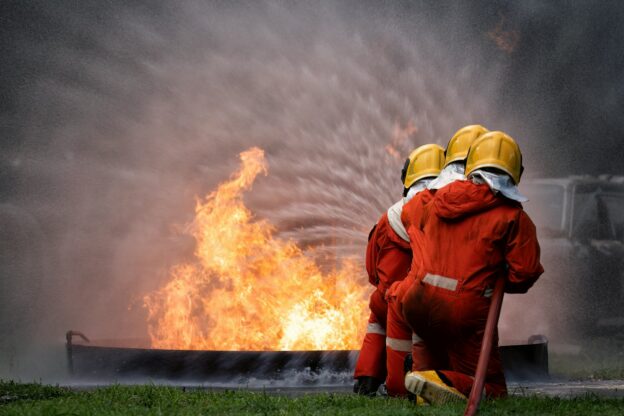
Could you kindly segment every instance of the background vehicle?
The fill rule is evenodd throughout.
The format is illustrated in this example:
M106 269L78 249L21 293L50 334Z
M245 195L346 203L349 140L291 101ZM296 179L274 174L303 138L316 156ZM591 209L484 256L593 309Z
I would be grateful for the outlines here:
M536 224L545 273L527 295L506 297L501 328L502 333L509 331L514 338L531 333L542 333L554 341L567 341L595 334L624 329L624 177L608 177L573 176L566 178L558 178L530 180L521 185L522 191L531 200L523 205Z

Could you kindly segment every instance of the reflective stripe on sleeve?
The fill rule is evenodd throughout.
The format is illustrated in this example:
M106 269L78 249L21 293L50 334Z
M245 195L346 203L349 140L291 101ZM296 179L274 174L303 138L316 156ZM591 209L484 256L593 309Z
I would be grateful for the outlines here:
M457 287L458 280L451 278L443 276L428 273L424 278L423 282L430 284L430 285L446 289L451 291L455 291Z
M388 221L390 225L393 230L399 237L408 242L410 241L409 236L401 220L401 216L403 204L404 204L403 199L401 199L387 210L387 215Z
M386 338L386 346L390 347L391 349L395 351L410 352L412 348L412 340L406 340L387 337Z
M416 333L412 333L412 343L415 344L423 341L423 339L419 337Z
M386 332L384 328L378 323L368 323L367 329L367 333L370 333L382 335L386 336Z

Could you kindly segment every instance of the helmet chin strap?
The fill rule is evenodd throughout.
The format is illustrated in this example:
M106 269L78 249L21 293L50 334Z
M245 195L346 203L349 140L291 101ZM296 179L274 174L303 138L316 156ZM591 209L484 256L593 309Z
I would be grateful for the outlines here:
M407 158L401 171L401 182L404 183L405 183L405 179L407 175L407 171L410 163L410 160L411 159Z

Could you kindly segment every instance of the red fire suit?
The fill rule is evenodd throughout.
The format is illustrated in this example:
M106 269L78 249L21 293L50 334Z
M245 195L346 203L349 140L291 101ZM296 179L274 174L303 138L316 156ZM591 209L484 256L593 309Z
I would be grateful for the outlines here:
M387 305L384 298L386 290L394 282L404 278L408 274L412 256L409 242L400 237L392 228L388 218L388 214L384 213L369 235L366 256L366 266L370 283L376 287L370 298L369 305L371 312L366 333L355 369L354 377L370 376L382 381L386 379L386 327Z
M468 397L471 390L478 360L492 292L496 279L505 278L505 291L509 293L525 293L544 271L539 260L540 250L534 225L519 203L495 194L484 184L478 185L468 181L457 181L437 191L432 202L424 207L418 228L423 232L419 235L422 263L420 270L414 271L415 281L403 298L403 313L411 328L422 337L429 350L436 353L436 369L443 379ZM499 398L507 393L499 349L493 348L486 374L486 395ZM496 333L493 342L499 342Z
M407 392L404 381L404 364L406 356L412 351L413 362L412 369L416 370L427 369L431 367L429 357L422 341L411 329L403 316L402 307L402 298L414 281L414 274L410 273L410 277L393 283L386 294L386 300L388 304L386 351L386 367L387 371L386 386L389 396L405 396ZM411 269L420 269L422 260L419 255L420 249L413 246L418 244L418 238L412 239L411 220L419 216L425 204L432 200L434 194L429 190L424 190L419 193L403 206L401 220L410 238L410 246L413 252Z

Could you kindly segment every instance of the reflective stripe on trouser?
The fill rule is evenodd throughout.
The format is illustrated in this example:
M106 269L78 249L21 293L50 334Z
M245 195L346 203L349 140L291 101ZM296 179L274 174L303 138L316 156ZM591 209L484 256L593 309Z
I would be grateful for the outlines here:
M422 281L430 285L446 289L450 291L456 291L459 282L457 279L451 278L444 276L427 273ZM482 295L483 297L490 298L493 293L493 287L486 287Z
M447 277L433 274L427 273L422 281L430 285L446 289L451 291L455 291L457 289L458 281L457 279Z
M377 334L381 335L386 336L386 332L384 328L379 323L375 322L369 322L369 323L367 327L367 334Z
M386 331L387 335L386 342L386 364L387 370L386 385L387 391L389 396L406 396L408 392L405 388L404 379L404 362L412 347L412 330L408 327L403 318L400 309L400 302L395 298L388 299L388 313Z
M354 378L366 376L373 377L380 380L384 380L386 376L385 363L386 359L385 340L385 331L381 323L379 323L375 314L371 313L370 315L366 333L355 368Z

